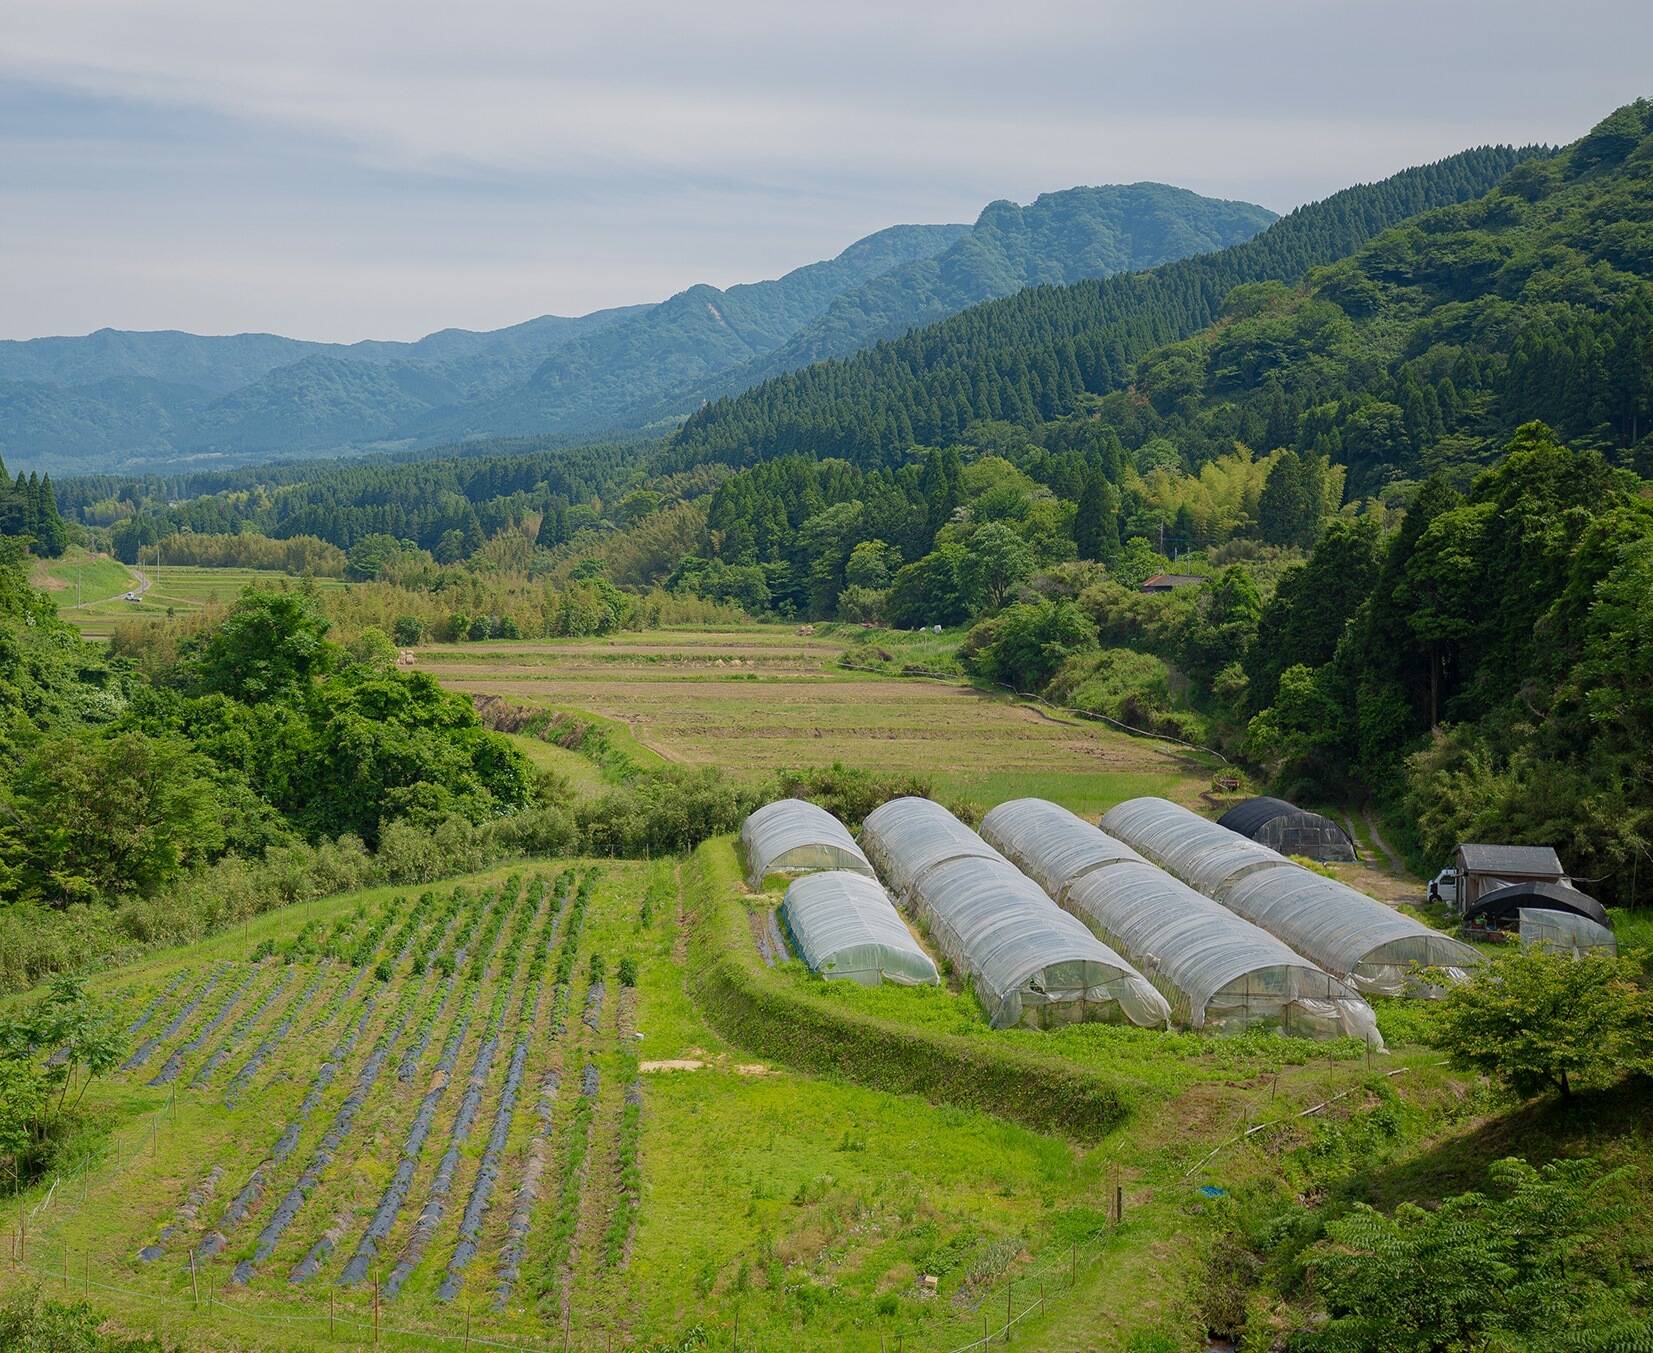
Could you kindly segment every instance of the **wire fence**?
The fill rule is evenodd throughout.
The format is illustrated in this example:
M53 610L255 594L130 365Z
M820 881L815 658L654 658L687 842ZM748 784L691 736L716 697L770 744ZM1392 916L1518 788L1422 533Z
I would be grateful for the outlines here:
M340 1311L335 1294L326 1313L285 1312L253 1309L223 1300L213 1283L198 1284L191 1264L192 1294L186 1297L135 1288L92 1274L90 1249L75 1250L67 1241L47 1242L30 1239L30 1231L57 1212L87 1204L87 1186L94 1168L102 1167L116 1179L142 1158L156 1152L161 1128L176 1112L176 1089L148 1116L147 1128L138 1134L137 1144L114 1157L85 1158L76 1169L56 1174L44 1195L29 1208L20 1199L16 1225L11 1229L10 1268L35 1278L44 1296L60 1290L65 1299L89 1300L96 1294L144 1304L220 1334L240 1321L270 1328L304 1328L331 1341L346 1339L375 1345L387 1337L426 1346L491 1348L523 1353L566 1353L573 1349L615 1348L613 1334L606 1331L594 1345L567 1322L550 1340L524 1338L476 1324L467 1312L462 1327L449 1330L391 1324L383 1319L376 1286L367 1313L354 1306ZM1101 1259L1123 1219L1123 1192L1116 1180L1107 1229L1065 1248L1049 1245L1030 1266L1008 1281L986 1284L976 1308L982 1313L982 1333L965 1343L947 1346L944 1353L961 1353L1011 1341L1016 1328L1045 1312L1050 1294L1072 1288ZM919 1329L885 1332L881 1344L897 1353L935 1346L936 1334ZM756 1346L742 1344L737 1315L730 1333L730 1350ZM1037 1292L1017 1308L1016 1292ZM1005 1307L994 1323L1001 1289ZM81 1186L78 1204L74 1197L76 1182Z

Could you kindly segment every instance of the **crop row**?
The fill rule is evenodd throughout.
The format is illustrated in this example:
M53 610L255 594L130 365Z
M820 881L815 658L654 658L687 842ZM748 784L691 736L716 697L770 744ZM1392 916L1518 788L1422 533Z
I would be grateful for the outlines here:
M176 1013L162 1030L144 1041L121 1066L123 1073L139 1069L160 1045L174 1036L217 985L228 965L219 965L208 976L204 982Z
M162 1229L156 1242L142 1248L138 1253L138 1259L151 1262L163 1257L168 1243L185 1232L197 1217L201 1208L215 1196L217 1184L222 1176L223 1168L222 1164L214 1164L200 1183L190 1190L176 1212L173 1220Z
M365 1279L373 1261L389 1236L410 1191L423 1145L434 1123L438 1106L448 1087L472 1018L472 1008L467 1008L460 1013L444 1044L436 1065L433 1080L422 1099L404 1143L396 1170L341 1277L341 1282L349 1286ZM469 1005L473 1007L478 993L473 987L469 994ZM310 1276L311 1272L294 1275L295 1281ZM457 980L450 976L446 981L450 984Z
M293 975L291 969L283 969L255 1006L231 1027L231 1031L202 1065L190 1082L190 1088L201 1088L231 1055L252 1029L266 1016L270 1009L292 985Z
M491 1006L482 1043L477 1052L449 1136L448 1146L438 1163L425 1204L421 1210L407 1244L384 1284L384 1295L394 1298L422 1259L441 1224L463 1154L463 1149L480 1107L487 1080L497 1057L511 990L523 965L524 951L520 943L514 946L510 969L499 984ZM507 886L506 896L515 899L521 880L515 880ZM522 910L532 919L533 911L525 906ZM479 945L479 952L485 952L491 945ZM496 941L500 930L494 926Z
M290 1188L257 1238L252 1256L239 1262L232 1273L232 1281L243 1286L255 1276L258 1264L269 1257L281 1237L294 1220L330 1165L377 1081L390 1054L411 1019L419 987L409 985L393 1020L376 1042L350 1090L335 1113L333 1120L297 1180Z
M272 1051L283 1043L297 1018L309 1005L330 975L330 970L324 966L315 972L310 982L286 1010L280 1022L260 1042L246 1061L237 1071L226 1088L225 1099L226 1106L233 1106L238 1095L264 1065Z
M436 895L433 891L427 890L420 894L414 906L406 911L403 920L392 936L388 946L394 966L398 967L407 960L417 941L425 920L435 912ZM404 898L398 897L392 906L401 906L404 902Z
M443 950L454 933L460 918L475 902L466 888L457 887L440 896L433 924L419 936L410 960L411 971L414 976L422 975L439 952Z
M177 1077L188 1057L201 1048L227 1021L231 1013L247 991L259 979L260 971L257 967L251 969L241 983L233 989L210 1019L206 1021L192 1037L173 1051L149 1083L152 1087L169 1083Z
M493 1310L500 1311L507 1305L518 1280L532 1221L532 1214L538 1195L554 1124L554 1103L559 1081L555 1070L547 1070L542 1078L536 1112L536 1127L528 1158L525 1163L506 1230L506 1241L501 1253Z
M544 992L543 962L532 961L519 1010L516 1038L494 1119L473 1186L459 1225L459 1238L437 1297L448 1302L458 1295L463 1283L463 1273L480 1250L482 1223L496 1185L527 1062L542 1009ZM545 891L543 879L535 879L513 931L516 951L520 954L521 939L526 937L526 923L538 913ZM559 906L547 907L545 920L531 948L534 959L542 959L549 948L557 926Z
M600 1082L597 1066L588 1063L582 1070L579 1094L571 1111L561 1164L557 1207L547 1227L547 1248L541 1267L538 1294L543 1309L560 1292L566 1305L574 1260L574 1245L579 1217L579 1205L590 1141L591 1126Z
M187 971L178 975L167 988L153 997L125 1031L124 1036L127 1041L137 1036L165 1004L191 977L191 973Z
M500 1040L499 1027L503 1019L506 992L502 990L496 997L483 1041L476 1054L454 1122L450 1128L449 1145L438 1165L427 1200L418 1217L408 1244L384 1284L384 1295L394 1298L421 1259L440 1224L460 1161L463 1147L480 1104L486 1080L496 1057Z
M603 1257L608 1268L622 1266L627 1260L641 1198L640 1144L643 1100L641 1080L635 1076L635 1067L633 1077L627 1084L617 1133L616 1164L617 1199L604 1236Z
M350 1056L373 1015L375 996L369 995L364 1002L361 1015L334 1047L312 1078L305 1097L274 1144L268 1157L256 1167L244 1186L222 1215L216 1228L207 1234L197 1248L198 1258L212 1258L226 1247L228 1232L241 1224L261 1197L270 1176L285 1160L296 1146L304 1123L317 1106L345 1060Z

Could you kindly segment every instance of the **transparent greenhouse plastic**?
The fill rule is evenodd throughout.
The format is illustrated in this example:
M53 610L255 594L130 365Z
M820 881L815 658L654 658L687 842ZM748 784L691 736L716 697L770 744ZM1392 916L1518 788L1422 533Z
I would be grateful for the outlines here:
M982 822L981 835L1033 879L1060 905L1065 888L1092 870L1117 863L1148 863L1141 854L1055 803L1039 798L1022 798L1001 803L987 813Z
M896 899L905 903L915 882L928 869L954 858L971 857L1004 861L1004 857L944 807L931 800L918 797L904 797L888 801L866 817L860 836L868 858L877 865L878 875Z
M1101 830L1120 839L1206 896L1222 900L1221 888L1252 873L1289 863L1283 855L1165 799L1147 797L1122 802L1102 817Z
M800 799L781 799L756 810L743 823L739 839L747 866L747 881L752 890L760 889L764 878L772 874L798 874L821 870L849 870L873 877L871 863L841 821L820 806Z
M1464 980L1464 969L1480 964L1482 956L1472 947L1428 927L1346 885L1302 867L1164 799L1136 799L1117 806L1103 817L1102 826L1190 885L1270 933L1365 995L1439 996L1444 988L1418 980L1414 967L1439 969L1448 983Z
M826 979L846 979L866 986L889 982L901 985L934 985L940 983L936 966L915 940L880 884L862 874L839 869L805 875L790 884L779 914L791 945L810 968Z
M921 799L905 799L886 804L868 817L863 836L869 854L885 879L904 879L903 895L938 949L970 980L994 1028L1018 1025L1043 1028L1086 1021L1126 1022L1147 1027L1167 1027L1171 1011L1161 994L1126 961L1055 904L1046 893L940 805Z
M1522 945L1540 947L1555 953L1576 957L1599 954L1614 955L1618 952L1616 937L1612 930L1588 918L1565 912L1534 908L1520 908L1519 913L1519 937Z
M1353 990L1263 930L1177 880L1065 808L1045 800L1025 799L998 805L983 820L983 834L1103 940L1130 960L1165 995L1177 1024L1228 1034L1268 1027L1295 1036L1325 1039L1353 1035L1381 1049L1374 1012Z

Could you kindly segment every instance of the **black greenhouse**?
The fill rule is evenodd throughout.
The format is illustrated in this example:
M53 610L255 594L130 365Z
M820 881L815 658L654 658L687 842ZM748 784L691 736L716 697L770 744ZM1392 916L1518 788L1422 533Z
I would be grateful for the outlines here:
M1299 808L1284 800L1265 796L1251 798L1230 809L1218 819L1218 825L1273 849L1284 855L1296 855L1319 861L1353 861L1357 858L1354 843L1343 829L1326 816Z

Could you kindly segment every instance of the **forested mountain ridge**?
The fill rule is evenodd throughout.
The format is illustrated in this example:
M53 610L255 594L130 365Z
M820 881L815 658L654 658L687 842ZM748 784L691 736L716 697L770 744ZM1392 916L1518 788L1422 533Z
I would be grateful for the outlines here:
M1261 207L1212 200L1158 184L1047 193L1029 208L993 203L975 225L895 226L864 238L834 257L768 281L729 287L693 286L656 305L624 308L572 319L549 316L488 334L446 329L413 343L312 344L257 334L212 339L181 333L100 333L0 345L0 447L17 460L89 472L180 463L210 457L232 463L280 453L304 454L386 444L429 445L478 436L547 434L570 438L641 426L695 407L708 380L757 380L733 374L770 358L803 331L814 334L785 362L810 360L813 350L845 350L1031 282L1136 267L1251 236L1272 217Z
M425 435L510 434L554 428L565 433L609 425L666 389L688 384L769 351L828 308L835 296L887 271L943 250L969 228L959 225L890 227L856 242L833 259L798 268L777 279L722 289L699 283L598 333L569 342L548 356L528 378L488 401L444 410L423 421L418 430Z
M736 463L791 451L879 459L916 444L946 444L977 419L1005 419L1027 425L1073 412L1090 397L1124 387L1138 358L1160 344L1187 337L1217 319L1229 290L1245 282L1297 282L1311 269L1343 258L1385 229L1421 212L1481 196L1520 161L1542 152L1542 148L1481 147L1342 192L1293 212L1254 238L1212 254L1170 262L1148 272L1028 289L843 359L817 363L701 409L677 433L663 463L677 468L711 458Z
M1200 197L1188 190L1147 182L1113 187L1083 187L1041 195L1027 207L1003 200L987 205L969 232L941 254L896 268L835 299L828 310L771 353L697 389L695 396L712 397L745 389L766 378L828 358L846 356L873 343L937 321L980 302L1011 295L1028 286L1058 284L1146 269L1167 261L1217 250L1258 233L1278 217L1253 204Z

